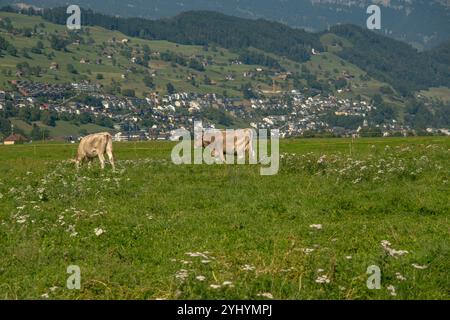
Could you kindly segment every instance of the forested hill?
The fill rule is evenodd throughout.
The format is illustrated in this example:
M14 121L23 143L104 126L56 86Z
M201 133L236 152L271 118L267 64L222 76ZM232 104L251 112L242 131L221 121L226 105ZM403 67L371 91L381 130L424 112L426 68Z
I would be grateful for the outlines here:
M432 59L439 62L443 64L450 65L450 41L447 42L433 49L428 52L428 55L431 55Z
M348 40L352 45L344 48L338 55L342 58L355 64L380 81L387 82L391 84L404 95L410 92L437 86L450 86L450 42L432 50L424 52L420 52L405 43L381 36L366 29L351 25L331 27L330 32Z
M110 30L117 30L127 35L154 40L167 40L183 44L215 44L228 49L242 49L252 47L299 62L304 62L310 59L313 47L318 52L325 50L321 40L323 36L329 34L336 38L332 44L336 53L342 58L358 66L377 80L388 83L404 96L409 95L416 91L439 86L450 87L450 62L449 43L432 50L421 52L404 43L353 25L342 25L333 27L328 31L320 33L312 33L289 27L283 24L264 20L253 20L234 17L215 12L203 11L189 11L169 19L151 20L136 18L124 18L108 16L83 9L82 24L100 26ZM65 8L44 9L38 12L28 11L27 14L41 14L45 20L59 24L65 24L68 16Z
M215 12L203 11L193 11L183 13L171 19L151 20L136 18L126 18L112 17L92 12L91 10L83 10L82 21L83 25L96 25L112 30L117 30L127 35L153 40L168 40L176 43L203 45L213 43L225 48L241 49L247 47L253 47L287 57L293 60L302 62L309 59L312 47L320 51L322 47L319 37L315 34L292 28L280 23L267 21L262 19L252 20L229 16ZM60 24L65 24L67 19L66 8L45 9L43 16L48 21Z
M450 40L450 0L386 0L382 1L366 0L190 0L186 1L180 0L78 0L74 3L82 7L113 16L130 17L137 17L149 19L158 19L171 17L186 11L197 10L217 11L228 15L251 19L263 18L268 20L281 22L292 27L298 27L318 31L325 30L330 26L341 24L355 24L365 28L367 15L366 10L369 5L376 4L380 6L382 13L382 28L379 32L388 36L414 45L420 48L431 48L444 42ZM48 8L66 6L70 3L65 0L0 0L0 6L11 4L25 3L39 7Z

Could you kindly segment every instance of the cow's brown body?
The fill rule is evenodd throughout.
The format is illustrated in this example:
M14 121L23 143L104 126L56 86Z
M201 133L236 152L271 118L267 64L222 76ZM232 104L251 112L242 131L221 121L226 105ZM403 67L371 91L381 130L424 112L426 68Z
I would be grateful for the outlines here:
M98 157L100 161L101 167L103 170L105 166L105 155L106 153L112 166L114 171L115 169L114 157L113 152L112 137L109 133L106 132L102 133L92 134L85 137L81 140L78 149L77 156L75 160L77 169L83 162L87 161L90 163L94 158Z
M250 156L254 157L253 138L253 134L254 134L252 129L241 129L232 131L220 130L207 131L203 133L202 138L202 144L203 148L209 147L214 150L214 156L219 156L222 161L226 161L224 155L229 154L238 155L239 158L245 157L246 152ZM222 138L216 139L221 136Z

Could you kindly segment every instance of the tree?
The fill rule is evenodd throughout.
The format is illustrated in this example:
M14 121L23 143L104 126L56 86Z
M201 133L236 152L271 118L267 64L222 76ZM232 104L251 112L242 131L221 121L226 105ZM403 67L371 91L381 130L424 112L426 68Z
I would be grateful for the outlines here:
M175 93L176 91L176 90L172 83L169 82L166 86L167 93L170 95Z
M244 99L248 100L257 98L257 94L255 93L251 84L252 83L245 83L241 88L242 94L243 92Z
M55 35L53 35L50 37L50 41L51 47L53 50L61 51L62 50L66 50L66 46L69 44L68 40L65 39Z
M152 76L146 75L143 80L143 81L146 86L147 87L152 89L153 88L154 88L153 78L151 77Z
M44 49L44 45L42 41L39 40L36 45L36 48L41 49L41 50Z
M211 80L205 73L204 80L204 84L207 85L211 85Z
M68 72L72 74L78 74L78 72L72 64L67 64L67 66L66 67Z
M44 139L48 139L49 135L49 130L40 128L35 124L33 124L33 127L30 136L31 139L37 141Z
M44 110L41 115L41 119L42 123L48 126L52 126L52 127L56 126L56 122L57 118L56 114L47 110Z
M13 56L17 56L17 49L12 45L8 45L8 48L7 46L6 50L8 54Z
M11 132L11 124L9 120L5 118L0 115L0 134L1 132L4 136L8 136Z
M189 68L191 68L198 71L204 71L205 69L202 63L197 59L191 59L189 62Z
M135 97L135 90L131 89L123 89L122 92L123 95L127 97Z
M347 83L346 79L342 78L339 79L334 81L334 85L337 90L342 89L346 87L347 87L348 83Z

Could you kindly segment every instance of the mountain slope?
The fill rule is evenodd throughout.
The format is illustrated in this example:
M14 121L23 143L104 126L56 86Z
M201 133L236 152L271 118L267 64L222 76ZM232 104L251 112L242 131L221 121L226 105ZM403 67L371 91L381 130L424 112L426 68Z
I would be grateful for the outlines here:
M403 94L413 91L439 86L450 86L450 72L449 45L447 44L433 50L420 53L406 44L384 37L382 37L373 32L354 26L348 25L332 27L330 32L346 39L353 45L344 49L337 55L357 65L364 70L377 79L391 84L399 90Z
M316 43L323 51L314 51L306 61L301 57L290 59L282 55L251 47L233 48L233 33L227 28L219 28L229 17L216 16L208 12L186 13L175 19L153 22L152 36L178 36L180 42L201 43L205 45L182 44L163 40L153 40L130 37L116 30L110 30L97 26L85 27L76 32L69 32L65 26L48 22L41 17L0 11L0 84L7 95L0 93L0 130L3 125L1 114L6 112L6 117L26 119L44 128L38 121L51 126L45 107L49 102L53 108L70 105L75 108L89 108L89 114L82 113L69 118L61 115L56 120L75 122L72 132L83 129L76 124L94 123L111 128L119 123L128 132L135 117L139 117L140 127L153 127L152 112L160 107L169 107L170 102L164 96L170 92L188 94L196 104L210 103L216 107L204 109L202 114L216 123L226 125L241 123L243 127L256 119L272 116L278 118L290 113L291 99L300 93L303 99L313 98L320 103L341 103L351 105L352 101L363 101L376 105L377 109L370 112L370 119L378 124L391 121L397 116L399 120L406 119L422 130L428 126L445 127L448 122L445 117L448 107L430 99L425 104L416 102L408 95L419 95L413 90L419 83L390 71L403 70L407 66L415 72L421 69L426 76L431 74L421 60L422 55L427 55L434 65L439 63L448 69L447 44L422 54L402 43L372 33L355 26L340 26L323 33L295 33ZM316 109L309 121L325 121L332 126L356 128L363 123L363 116L346 116L347 111L340 111L340 115ZM112 28L122 29L130 34L135 34L141 20L118 19L93 15L92 23L102 22ZM205 41L201 25L208 24L212 30L221 30L224 43L231 41L228 49ZM449 88L442 87L443 79L433 88L419 92L426 97L447 99ZM379 62L386 58L389 68L377 69L377 64L361 63L366 47L373 48L372 58ZM262 30L260 41L276 43L277 32ZM20 107L23 103L43 107L38 118L33 110ZM149 109L148 99L153 102L156 96L166 100L166 105L155 105ZM408 92L402 97L398 84L409 83ZM15 113L9 112L13 94L17 99ZM188 104L174 110L185 118ZM114 123L97 109L112 111ZM100 99L112 101L113 109L108 110ZM231 109L227 109L217 100L230 101ZM257 20L258 26L281 26ZM60 125L57 131L50 129L50 134L69 130ZM177 33L178 27L185 31L194 30L198 32ZM436 84L423 75L422 80ZM62 91L66 96L52 97ZM79 85L87 87L80 94ZM302 113L297 113L301 119L307 117ZM411 57L414 65L404 57ZM216 31L208 36L216 37ZM168 122L162 118L159 124ZM172 28L161 28L168 25ZM254 108L255 103L261 106Z
M153 21L136 18L124 18L110 17L89 11L83 13L85 24L92 25L97 25L114 30L118 30L128 35L151 39L162 39L181 43L202 45L209 43L214 43L229 49L239 49L249 47L253 47L288 58L297 62L307 61L311 56L312 49L321 51L323 47L319 38L326 33L337 35L352 44L351 48L345 47L337 54L341 57L357 65L379 81L388 82L404 95L410 94L414 91L426 89L431 87L450 86L450 64L441 60L439 53L443 49L439 48L435 51L419 53L416 49L402 42L388 38L366 29L350 25L344 25L331 28L329 32L319 33L309 33L301 30L290 28L282 24L259 19L251 20L233 17L217 13L201 11L197 12L187 12L172 18ZM57 23L64 24L67 16L64 7L44 10L43 17L48 20Z
M119 87L123 90L131 89L138 97L144 97L151 91L165 92L167 84L171 83L180 91L223 94L225 90L230 97L242 97L242 86L249 84L254 88L266 92L276 91L282 90L301 89L305 87L327 85L331 90L335 90L333 83L345 74L352 74L355 79L348 80L349 85L358 85L357 94L371 97L380 87L389 85L367 77L366 73L354 65L345 62L332 52L314 56L306 63L299 63L281 56L250 47L245 50L231 50L212 44L208 46L184 45L162 40L150 40L128 37L122 33L94 26L84 29L76 34L67 34L65 26L48 23L40 17L0 12L0 38L14 47L16 52L12 54L10 50L0 47L0 68L0 83L5 88L9 87L8 81L18 79L28 80L34 82L63 83L86 80L101 84L106 91ZM55 38L67 45L62 49L55 49ZM147 65L144 59L146 49L150 57ZM319 41L318 46L322 46L322 37L312 35ZM125 37L130 41L126 45L121 42ZM57 65L59 69L49 69L53 65ZM40 41L42 49L37 50ZM279 78L284 74L286 79Z
M238 49L246 47L252 47L282 55L297 61L304 61L308 60L312 48L321 49L321 44L318 36L298 29L294 29L282 24L265 20L250 20L224 15L216 12L202 11L185 12L173 18L154 21L144 19L132 18L127 19L111 17L83 10L83 20L85 25L97 25L108 29L120 31L128 35L154 40L166 40L186 44L202 45L212 43L231 49ZM50 10L46 10L43 14L44 19L59 24L65 24L67 19L65 8L57 8Z
M130 0L126 1L108 0L80 0L76 3L83 7L108 14L129 17L156 18L169 17L190 10L204 10L217 11L227 14L247 18L255 19L262 18L282 22L294 27L299 27L319 31L333 25L350 23L365 27L367 18L366 9L370 4L377 3L382 7L382 33L407 42L412 43L421 48L434 46L450 39L450 4L448 0L393 0L385 1L355 0L351 1L347 0L191 0L187 1L173 0ZM25 2L44 7L54 7L67 5L66 0L0 0L0 4Z

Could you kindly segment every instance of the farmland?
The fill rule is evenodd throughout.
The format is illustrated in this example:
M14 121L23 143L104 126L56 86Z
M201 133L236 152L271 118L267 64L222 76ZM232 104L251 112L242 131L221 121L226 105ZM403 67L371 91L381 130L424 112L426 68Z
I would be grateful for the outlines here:
M75 156L76 144L30 144L0 147L0 299L356 299L450 299L450 277L449 206L450 184L450 139L442 137L420 138L358 139L309 139L280 141L281 162L279 175L264 177L259 175L259 166L237 166L205 165L177 166L171 163L170 154L174 144L169 142L115 143L118 171L99 171L98 163L77 173L67 160ZM81 270L81 290L67 290L66 285L68 265L78 265ZM373 264L381 269L381 290L368 290L366 269Z

